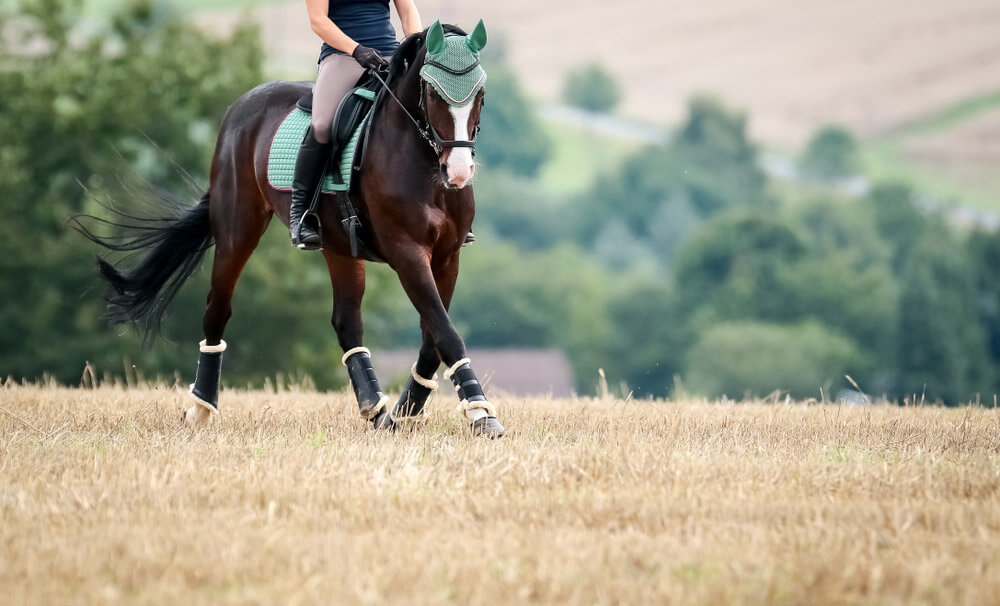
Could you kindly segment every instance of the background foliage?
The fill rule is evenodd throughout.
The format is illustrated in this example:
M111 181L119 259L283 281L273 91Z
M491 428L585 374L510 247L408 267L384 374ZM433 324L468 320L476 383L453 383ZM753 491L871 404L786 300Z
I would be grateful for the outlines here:
M580 392L592 392L601 367L612 385L639 396L669 396L679 388L709 396L763 396L778 390L800 398L836 395L852 377L863 390L895 399L991 402L1000 380L1000 236L974 227L954 228L905 183L877 184L861 195L848 195L834 185L857 171L857 141L839 126L820 129L802 155L801 170L810 180L776 183L761 169L761 149L747 136L747 116L708 96L691 99L685 119L659 145L633 146L612 166L573 166L573 190L547 187L545 171L559 151L560 136L552 137L500 54L490 60L489 102L484 114L477 193L479 243L466 251L452 314L470 345L560 347L570 357ZM78 28L80 2L29 0L6 10L0 65L0 186L7 215L0 225L0 325L0 375L31 379L47 376L75 385L88 361L98 374L192 377L208 273L202 270L182 291L163 330L166 341L144 351L135 336L99 322L103 301L93 270L93 247L67 227L67 217L79 212L107 216L98 200L142 211L142 187L164 188L194 201L205 184L215 133L229 103L264 79L257 31L248 25L224 40L204 34L148 0L132 0L98 27ZM227 338L240 343L226 354L226 382L238 385L268 381L313 381L321 389L341 385L340 352L329 324L331 300L325 266L319 256L292 253L282 229L272 229L242 277ZM417 319L389 269L371 266L365 308L367 342L373 347L417 346ZM193 189L177 171L190 170Z

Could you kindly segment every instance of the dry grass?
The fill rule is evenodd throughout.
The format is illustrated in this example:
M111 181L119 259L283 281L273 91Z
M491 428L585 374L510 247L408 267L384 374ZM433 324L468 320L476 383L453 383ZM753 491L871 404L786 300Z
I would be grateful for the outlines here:
M426 428L407 435L377 435L365 429L345 394L224 392L224 416L214 428L193 434L177 423L186 400L167 388L77 390L9 385L0 390L0 592L4 603L441 603L883 603L996 604L1000 591L1000 420L997 410L828 406L506 399L498 403L511 433L497 444L468 438L444 396L435 403Z

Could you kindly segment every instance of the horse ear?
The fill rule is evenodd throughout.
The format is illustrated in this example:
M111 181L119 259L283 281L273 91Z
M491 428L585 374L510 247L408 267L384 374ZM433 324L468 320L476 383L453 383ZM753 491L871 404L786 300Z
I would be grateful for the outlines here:
M469 49L474 53L478 53L487 44L487 33L485 25L481 18L471 35L467 36L466 43Z
M445 49L444 32L439 19L430 26L426 37L427 53L433 55L441 52Z

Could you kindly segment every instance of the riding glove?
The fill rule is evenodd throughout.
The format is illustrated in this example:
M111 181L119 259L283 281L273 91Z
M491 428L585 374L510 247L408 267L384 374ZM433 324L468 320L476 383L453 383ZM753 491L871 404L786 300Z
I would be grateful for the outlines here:
M378 52L371 48L363 46L359 44L352 53L352 57L364 68L374 70L379 70L385 67L386 62Z

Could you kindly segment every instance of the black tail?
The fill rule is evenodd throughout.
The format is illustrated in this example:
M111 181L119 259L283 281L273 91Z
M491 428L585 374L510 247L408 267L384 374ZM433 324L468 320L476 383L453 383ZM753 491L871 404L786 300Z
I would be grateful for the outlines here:
M113 221L93 217L74 217L72 221L74 227L87 238L112 252L148 252L138 265L129 271L122 272L104 258L98 258L98 271L111 287L106 298L108 305L104 316L114 324L131 324L141 331L147 340L158 333L162 319L168 306L186 280L196 271L204 254L214 243L209 220L209 194L205 193L198 204L193 207L161 193L158 202L170 204L175 212L173 216L154 218L137 217L108 207L119 219ZM81 222L82 218L118 229L124 229L130 234L123 237L105 237L97 235Z

